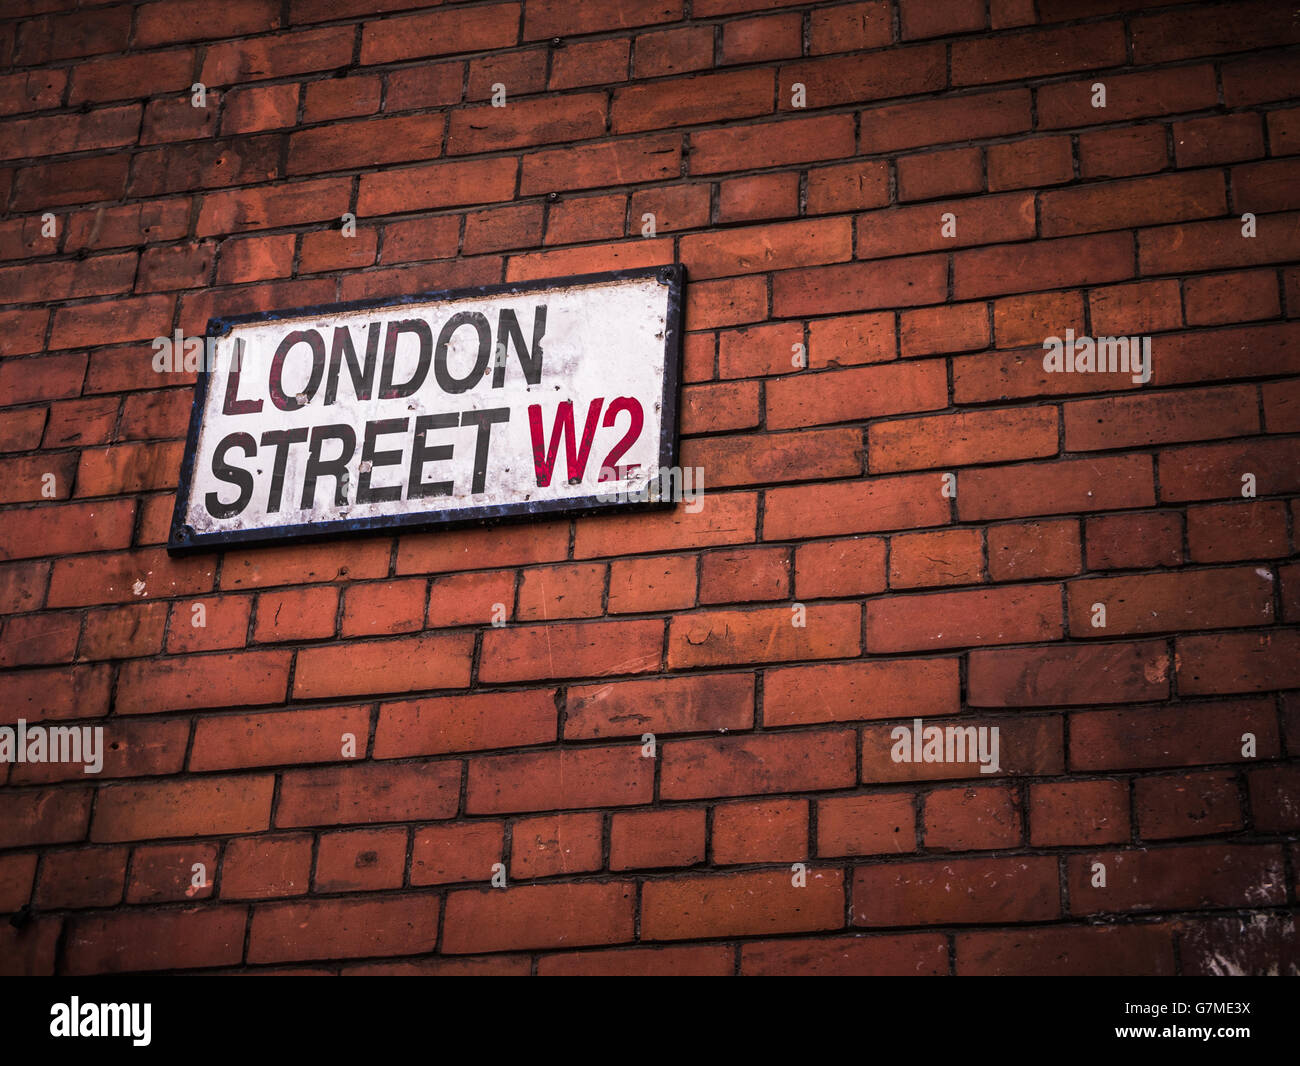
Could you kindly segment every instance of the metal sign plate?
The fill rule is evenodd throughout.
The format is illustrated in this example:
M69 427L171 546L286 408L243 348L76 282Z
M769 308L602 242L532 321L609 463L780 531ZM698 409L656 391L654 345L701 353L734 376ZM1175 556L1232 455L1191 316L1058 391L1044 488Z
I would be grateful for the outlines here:
M663 505L652 488L676 463L683 272L671 266L220 319L209 323L206 364L199 374L168 549L173 554L236 543L280 540L389 527L416 527L514 516Z

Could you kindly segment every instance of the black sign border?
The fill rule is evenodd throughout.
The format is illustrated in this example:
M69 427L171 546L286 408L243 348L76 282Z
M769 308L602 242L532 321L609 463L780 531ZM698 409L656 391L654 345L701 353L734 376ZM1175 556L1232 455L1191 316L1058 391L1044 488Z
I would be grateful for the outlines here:
M413 532L536 517L665 509L674 506L674 500L621 501L598 495L560 500L532 501L467 508L449 512L421 512L280 526L269 528L198 533L184 521L192 491L192 476L209 382L205 346L205 364L198 373L167 547L168 555L176 556L221 549L231 545L288 544L343 535L375 533L396 529ZM461 289L429 291L407 296L370 299L210 318L206 338L226 336L234 325L445 300L522 294L596 283L655 278L668 287L659 467L670 470L678 465L679 426L685 273L680 263Z

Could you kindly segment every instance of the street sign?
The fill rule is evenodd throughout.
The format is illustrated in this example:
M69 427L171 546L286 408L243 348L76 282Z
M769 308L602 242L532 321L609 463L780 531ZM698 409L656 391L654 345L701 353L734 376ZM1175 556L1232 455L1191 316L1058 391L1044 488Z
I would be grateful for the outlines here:
M175 553L234 544L392 528L669 503L657 490L664 472L675 467L682 308L682 268L672 266L211 320L196 391L168 550Z

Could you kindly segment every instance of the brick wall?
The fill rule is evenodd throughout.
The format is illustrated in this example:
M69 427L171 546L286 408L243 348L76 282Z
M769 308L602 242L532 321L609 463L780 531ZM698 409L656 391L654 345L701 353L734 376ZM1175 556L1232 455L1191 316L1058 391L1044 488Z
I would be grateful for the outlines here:
M172 0L138 3L9 0L0 23L0 611L0 722L103 725L108 750L100 775L66 764L0 765L0 969L20 973L264 969L460 973L1295 973L1300 767L1300 225L1300 26L1294 3L1177 4L1155 0L522 0ZM676 262L688 270L682 463L706 470L705 508L263 547L173 559L164 550L195 376L154 372L152 337L202 332L210 316ZM893 760L892 729L916 720L1000 729L1000 768ZM1065 334L1151 337L1152 377L1044 371L1044 339ZM494 602L511 605L506 627L488 625Z

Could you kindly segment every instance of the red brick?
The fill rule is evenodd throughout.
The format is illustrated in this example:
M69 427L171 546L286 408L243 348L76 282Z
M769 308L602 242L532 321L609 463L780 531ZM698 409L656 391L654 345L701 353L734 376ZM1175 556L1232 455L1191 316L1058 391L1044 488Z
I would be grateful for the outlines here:
M359 763L350 766L288 771L283 774L276 816L278 828L448 818L455 814L459 803L460 767L459 762L426 762L398 765L387 763Z
M1030 784L1028 814L1031 845L1038 847L1052 847L1122 843L1130 839L1129 796L1127 782L1112 780L1087 780Z
M153 782L107 786L99 790L90 838L97 842L138 840L162 837L186 837L259 831L268 829L274 780L272 775L261 775Z
M614 134L621 134L715 122L767 114L771 111L773 92L773 72L767 68L742 71L706 74L615 89L610 112L611 129Z
M423 209L430 209L509 200L514 194L517 165L516 159L503 157L479 160L457 160L361 175L356 210L359 215L372 216ZM342 213L330 211L330 217Z
M0 674L0 723L13 724L21 716L30 721L100 717L108 713L111 668L107 664L14 672Z
M623 736L639 738L646 733L667 734L748 729L753 723L754 681L751 675L725 674L681 677L573 687L568 688L565 721L565 736L569 739L590 739Z
M713 66L713 26L699 26L657 31L637 35L634 42L633 63L633 77L647 78L707 69Z
M387 89L384 102L384 112L419 109L432 106L457 104L461 102L465 77L464 64L460 62L445 62L404 68L390 72L387 76Z
M35 851L26 853L11 853L0 857L0 912L13 914L29 902L34 884L39 855ZM700 810L700 837L702 854L703 830L703 811Z
M882 472L928 468L934 469L1012 459L1037 458L1055 455L1058 449L1057 416L1055 408L1039 407L1019 410L981 411L877 423L869 429L869 459L873 471Z
M41 555L65 555L79 552L120 549L129 547L135 512L134 502L130 500L106 500L97 502L60 505L45 503L28 509L7 511L3 528L0 532L0 559L18 559Z
M382 86L381 78L375 76L351 76L310 82L305 87L303 110L303 119L307 124L341 118L374 114L379 108ZM294 125L290 120L284 125Z
M838 5L824 9L813 9L810 13L810 55L858 51L890 44L892 40L892 18L889 5L883 0L868 0L863 2Z
M1056 859L1045 856L935 860L859 867L853 872L853 925L874 926L1014 922L1050 920L1061 915Z
M969 787L937 790L928 794L924 799L925 844L927 849L962 851L1012 848L1021 844L1024 831L1019 799L1010 788L998 786L977 788Z
M118 714L150 714L174 710L278 703L285 699L291 654L287 651L257 651L218 655L174 657L162 660L143 660L126 664L120 670L115 706Z
M912 796L901 793L874 794L819 800L817 807L817 855L823 857L906 853L916 850L915 810Z
M660 797L675 800L801 791L817 791L849 787L854 783L854 734L847 730L824 731L671 741L663 747Z
M1179 515L1166 513L1144 513L1101 516L1086 518L1087 562L1090 570L1145 569L1157 566L1176 566L1183 561L1182 521Z
M1221 562L1260 558L1281 558L1288 555L1285 511L1280 501L1254 501L1187 508L1187 536L1190 560L1197 562Z
M637 559L614 560L610 567L608 610L611 614L680 609L695 605L696 583L696 564L694 555L679 555Z
M791 217L799 214L799 175L791 172L762 174L728 179L721 183L719 191L717 222L722 223Z
M676 178L680 171L681 135L664 134L646 137L631 138L530 153L524 157L518 194L525 196L554 191L594 188L628 183Z
M893 152L903 149L989 137L1005 136L1029 130L1031 126L1030 95L1026 89L1009 89L964 96L958 99L915 101L877 107L861 112L859 150L865 153Z
M984 184L984 171L982 154L976 147L905 156L896 160L899 200L904 201L923 200L982 191Z
M260 594L257 598L257 618L254 626L253 639L258 642L297 641L333 637L336 630L336 618L339 594L336 588L319 587L304 589L292 589Z
M1242 828L1243 820L1236 775L1224 771L1193 774L1140 778L1135 783L1135 806L1140 837L1145 840L1154 840L1230 833Z
M163 601L87 613L84 631L78 650L78 659L97 659L126 658L154 654L162 650L163 635L169 607Z
M466 687L469 682L472 638L462 634L431 634L351 644L346 655L340 656L337 647L308 648L298 652L294 689L295 698L335 697L367 693L402 692L424 689Z
M745 942L741 949L741 972L746 975L769 976L809 975L816 976L940 976L948 973L948 944L945 936L922 934L895 936L844 936L808 938L786 938L770 941Z
M1154 505L1153 473L1148 456L1131 455L985 468L964 472L959 480L958 510L963 520L982 520L1062 513L1080 510L1107 510Z
M767 493L764 521L764 539L772 540L941 525L949 521L949 506L940 494L939 478L914 475L903 477L865 479L771 489Z
M796 117L713 130L705 130L692 134L689 167L692 174L706 174L750 169L759 152L765 166L796 164L852 156L855 150L853 122L851 115Z
M557 736L557 711L553 693L544 690L532 692L477 694L443 697L381 705L375 740L374 758L381 759L513 747L552 742Z
M671 669L696 666L734 664L744 662L767 662L855 656L860 652L860 615L858 605L839 604L835 605L813 605L797 615L794 609L782 607L743 611L712 611L674 618L670 624L668 639L668 664Z
M1078 146L1080 176L1087 179L1148 174L1165 169L1168 164L1166 130L1162 125L1148 124L1139 126L1088 132L1079 135ZM1109 188L1088 186L1076 191L1074 200L1089 204L1087 193L1094 193L1099 199L1098 207L1104 203ZM1141 183L1126 183L1120 187L1141 189ZM1167 182L1172 175L1159 180Z
M955 713L960 707L957 659L871 661L839 664L823 664L767 670L764 685L764 724L774 726Z
M228 595L214 598L201 598L185 601L174 601L172 605L172 617L168 627L167 652L172 653L240 648L245 646L252 600L249 596ZM201 605L204 611L201 616L193 609ZM204 624L200 626L193 624L201 618Z
M1281 314L1276 277L1273 272L1262 270L1188 278L1184 283L1184 295L1188 325L1211 325L1228 324L1277 317Z
M1179 167L1202 166L1259 158L1265 154L1260 116L1253 114L1231 114L1174 123L1173 129L1176 161Z
M971 584L981 582L983 575L983 539L978 530L948 530L895 536L890 541L890 587L898 589Z
M491 5L468 12L437 11L423 14L373 22L364 26L362 33L361 60L362 64L385 63L406 59L479 51L517 44L521 4L506 3Z
M616 38L593 41L573 42L552 53L549 89L556 90L615 83L627 80L629 63L630 38Z
M44 909L64 909L113 906L121 902L123 897L128 849L124 847L51 851L43 854L40 876L33 903Z
M340 761L351 757L344 755L344 735L352 734L357 759L366 757L370 717L367 707L349 707L313 710L278 711L269 713L201 718L196 726L189 762L190 770L203 771Z
M522 573L516 617L521 621L534 621L569 618L592 617L602 614L606 567L602 564L566 564L554 566L525 569Z
M497 86L506 86L508 90L507 106L515 106L509 99L514 96L545 91L546 71L550 49L545 45L528 49L470 59L466 99L472 101L485 101L494 97Z
M400 888L403 881L407 849L407 834L405 827L325 833L321 835L313 883L315 891L332 892L365 891Z
M1052 237L1189 219L1206 218L1223 214L1226 207L1224 182L1220 174L1204 171L1098 185L1091 185L1043 193L1039 199L1042 236Z
M734 951L726 945L685 945L677 947L653 948L635 948L566 953L539 958L537 971L540 976L730 976L734 971Z
M778 933L807 932L842 928L844 923L843 871L813 868L808 870L806 886L794 888L790 871L764 871L647 881L642 886L641 936L648 940L690 939L707 936L745 936Z
M65 947L65 968L70 975L141 971L162 971L238 964L243 957L246 911L240 907L207 907L179 910L129 910L107 914L81 916L71 922Z
M546 236L546 244L563 244L583 241L619 238L625 235L627 210L627 197L619 196L584 197L559 203L551 207L548 218Z
M947 80L945 48L940 45L928 44L840 57L810 60L780 67L778 104L784 111L793 108L789 86L799 82L805 85L807 105L817 107L859 103L868 100L925 93L943 88ZM869 152L878 152L880 148L864 148Z
M1217 99L1214 71L1209 64L1127 74L1107 74L1104 79L1107 91L1106 108L1092 107L1092 85L1098 80L1095 76L1079 81L1057 82L1038 87L1036 95L1039 128L1046 130L1073 126L1121 122L1137 118L1195 111L1215 107Z
M1171 976L1175 971L1172 929L1166 925L1117 925L1059 926L1009 931L974 931L957 933L955 951L958 975L1081 976Z
M600 870L603 865L602 848L603 816L600 812L547 815L516 821L512 830L510 878L527 879Z
M768 802L744 802L723 804L714 807L712 829L713 863L721 865L774 862L786 863L807 860L809 856L809 805L807 800L779 800Z
M411 885L442 884L469 881L488 882L493 874L492 867L501 861L503 853L503 823L480 821L426 827L415 831L411 862Z
M606 96L602 93L570 94L509 102L505 107L488 106L460 109L453 113L448 129L447 150L448 155L462 155L491 150L543 144L568 143L601 136L605 131Z
M723 34L717 65L727 65L797 57L802 53L803 17L799 12L735 20L723 24Z
M132 854L130 875L126 893L126 902L137 903L173 902L211 898L215 892L215 883L218 866L218 845L204 843L184 843L186 844L137 847Z
M488 951L556 948L630 942L634 935L635 885L631 882L520 885L506 890L492 889L455 891L448 894L444 922L442 951L450 955Z
M563 0L533 0L526 6L523 35L525 41L617 30L625 28L677 21L683 16L682 0L593 0L581 5L574 5ZM704 12L695 12L700 17Z
M1257 1L1252 3L1225 3L1192 11L1168 11L1134 19L1131 28L1134 61L1144 64L1279 45L1300 40L1293 21L1274 5Z
M1241 733L1252 732L1257 737L1259 757L1275 757L1279 745L1271 701L1241 700L1167 707L1140 707L1073 714L1070 735L1070 763L1073 768L1084 771L1162 768L1243 761ZM1180 693L1189 694L1180 683Z
M996 581L1075 575L1081 570L1081 543L1078 523L1074 519L1001 525L991 527L988 532L988 566L990 577Z
M1061 704L1119 703L1164 698L1169 694L1169 657L1164 642L1147 642L1136 644L1111 644L1052 649L1028 649L982 650L971 653L969 664L968 699L973 706L1051 706Z
M900 21L901 35L904 40L939 36L984 29L986 22L985 6L978 0L960 0L937 7L920 0L900 0Z
M637 812L615 813L611 820L610 847L610 869L615 871L633 869L694 866L704 861L705 855L706 812L704 808L675 808Z
M1073 158L1070 140L1066 137L1043 137L1003 144L990 145L987 149L987 165L988 187L990 192L1024 188L1038 188L1070 181L1073 177Z
M1059 585L1032 585L915 595L870 601L867 605L866 621L867 647L877 653L991 644L1001 644L1056 639L1062 635Z
M1300 469L1296 444L1289 439L1168 449L1160 453L1158 465L1162 498L1166 500L1192 500L1222 498L1239 498L1243 487L1242 475L1248 471L1257 477L1256 489L1259 494L1296 491Z
M1071 634L1078 637L1249 626L1267 624L1273 620L1273 578L1272 572L1246 567L1107 578L1083 579L1069 584L1069 621ZM1091 623L1096 602L1106 605L1105 628L1094 628Z
M476 758L470 763L466 813L481 814L635 805L650 802L653 792L654 769L652 760L642 757L640 745L626 745L618 747L567 749Z
M1073 855L1067 860L1070 906L1072 914L1087 914L1277 904L1285 897L1281 849L1274 846L1258 845L1207 844L1155 849ZM1093 866L1100 861L1107 869L1106 888L1092 888Z
M338 899L266 904L254 907L248 942L248 962L253 963L277 962L305 959L344 958L422 954L432 950L436 941L440 899L427 895L387 896L381 899Z
M575 677L645 672L656 667L660 659L662 639L662 622L651 620L490 629L484 635L479 674L481 680L491 682L513 681L565 676Z

